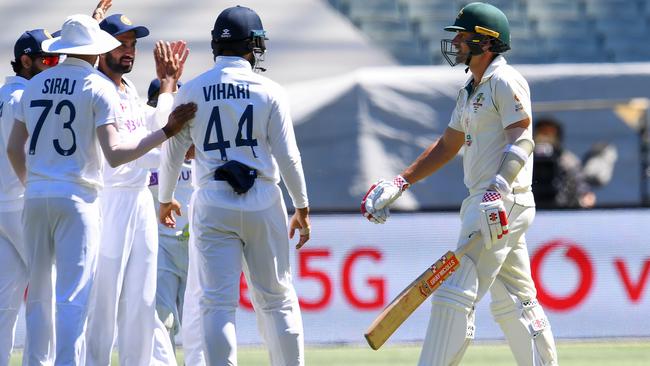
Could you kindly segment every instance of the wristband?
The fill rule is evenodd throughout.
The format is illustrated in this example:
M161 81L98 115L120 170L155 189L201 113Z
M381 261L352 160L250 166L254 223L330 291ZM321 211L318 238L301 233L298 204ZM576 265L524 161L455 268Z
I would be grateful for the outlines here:
M393 184L399 188L402 192L409 188L410 187L410 183L402 176L400 175L398 175L394 178L393 183Z
M165 135L168 139L172 137L175 134L169 130L171 129L166 125L161 128L161 129Z

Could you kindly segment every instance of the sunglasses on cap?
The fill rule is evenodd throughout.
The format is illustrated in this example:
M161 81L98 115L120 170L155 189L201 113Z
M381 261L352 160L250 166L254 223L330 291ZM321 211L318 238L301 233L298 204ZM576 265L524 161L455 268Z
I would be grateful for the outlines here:
M59 62L60 56L58 55L53 55L40 54L33 56L36 58L41 58L44 65L52 67L57 65Z

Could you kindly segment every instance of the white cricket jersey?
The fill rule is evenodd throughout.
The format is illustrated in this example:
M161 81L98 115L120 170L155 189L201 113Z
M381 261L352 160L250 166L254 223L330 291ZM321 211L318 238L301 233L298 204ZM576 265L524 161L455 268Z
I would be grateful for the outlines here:
M465 141L463 161L464 171L464 182L471 194L481 192L487 189L497 172L502 160L507 141L504 129L510 125L527 118L532 118L530 92L528 84L521 74L508 64L503 56L499 55L494 59L485 72L481 81L477 87L471 90L471 78L463 89L459 93L449 126L465 134ZM532 182L532 159L528 159L525 165L518 174L511 187L515 190L524 190L529 188Z
M126 143L132 141L139 141L155 130L159 129L160 121L156 120L159 116L155 113L161 110L161 115L165 113L169 114L174 98L168 93L161 94L161 101L155 110L142 102L133 83L123 77L125 89L123 92L111 81L119 96L121 113L118 119L117 126L121 143ZM112 168L106 161L104 165L104 187L139 188L145 188L149 182L149 174L148 164L144 161L153 159L157 160L158 156L147 155L114 168Z
M10 76L6 78L5 83L0 89L0 171L3 172L0 176L0 212L15 211L22 209L22 201L24 194L24 187L15 173L8 158L6 152L11 131L13 127L16 111L21 108L20 102L27 80L19 76Z
M22 107L16 118L25 123L29 134L27 145L27 183L25 198L52 197L70 198L86 201L94 201L102 184L102 170L103 160L102 153L96 134L96 128L104 124L116 123L119 111L119 98L112 83L85 61L69 56L64 62L33 77L26 86L21 103Z
M193 192L191 164L185 162L182 166L175 192L175 199L180 203L182 212L181 216L176 215L176 228L169 228L162 224L158 223L158 229L160 236L177 237L183 240L187 240L189 234L188 229L189 205L191 196ZM158 212L159 203L157 199L158 195L158 173L155 169L151 174L149 188L153 194L156 206L156 212Z
M189 121L185 128L163 145L160 172L159 202L169 202L172 197L173 188L185 151L193 142L196 147L196 168L194 172L199 190L207 194L210 204L221 207L254 210L262 209L273 203L279 194L280 173L296 208L308 207L308 201L300 155L295 139L288 101L284 91L278 84L265 77L253 72L250 63L243 58L218 56L213 68L183 85L179 90L174 105L193 102L199 105L195 118ZM252 190L243 195L236 195L226 182L214 180L215 169L229 160L236 160L257 170L258 177Z

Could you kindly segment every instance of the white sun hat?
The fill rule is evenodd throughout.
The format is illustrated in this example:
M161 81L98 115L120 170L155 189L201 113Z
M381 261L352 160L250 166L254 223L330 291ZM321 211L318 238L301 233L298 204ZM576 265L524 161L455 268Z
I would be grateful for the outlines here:
M100 29L99 25L96 20L87 15L77 14L68 17L62 25L60 36L42 42L41 46L44 52L51 53L59 53L77 55L96 55L103 54L112 50L121 45L121 42L116 39L108 33Z

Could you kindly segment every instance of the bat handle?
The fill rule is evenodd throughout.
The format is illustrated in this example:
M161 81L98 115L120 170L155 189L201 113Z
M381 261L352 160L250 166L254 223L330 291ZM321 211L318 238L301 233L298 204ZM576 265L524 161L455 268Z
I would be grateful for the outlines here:
M459 248L455 253L458 259L460 260L460 258L469 252L474 246L476 242L480 242L482 240L482 236L480 232L478 231L474 231L476 232L472 232L466 240L465 243L461 244Z

